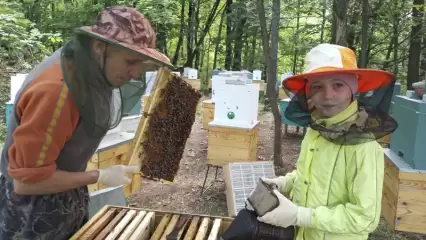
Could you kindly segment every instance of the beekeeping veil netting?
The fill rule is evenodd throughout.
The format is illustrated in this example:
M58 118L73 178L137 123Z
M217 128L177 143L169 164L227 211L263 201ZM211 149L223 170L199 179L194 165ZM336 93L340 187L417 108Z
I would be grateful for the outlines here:
M65 81L68 87L70 94L77 106L81 117L82 124L89 135L95 137L100 137L106 134L107 131L116 127L120 122L123 116L131 110L141 98L145 91L146 85L142 78L133 80L119 87L115 88L109 83L105 75L105 69L102 69L98 63L91 57L90 45L78 39L73 39L63 47L61 55L61 62Z
M300 87L291 91L294 95L291 99L284 113L287 119L303 127L309 127L320 132L320 134L328 140L334 143L344 145L352 145L377 140L392 133L397 127L397 123L389 114L394 88L395 81L391 80L386 84L382 84L378 87L372 90L366 92L356 91L353 96L353 101L357 102L357 110L340 123L333 124L332 126L327 126L324 119L317 118L315 112L316 109L312 102L311 96L309 92L308 85L309 80L305 78L304 84L298 84ZM292 79L287 79L283 84L286 86L296 86L291 83Z

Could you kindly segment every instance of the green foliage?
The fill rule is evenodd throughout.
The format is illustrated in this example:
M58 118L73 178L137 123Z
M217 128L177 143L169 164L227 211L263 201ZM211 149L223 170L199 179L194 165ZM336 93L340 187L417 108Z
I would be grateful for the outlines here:
M6 2L4 0L0 0L0 58L9 65L28 69L32 63L40 61L48 52L43 42L50 35L41 33L35 26L35 24L26 19L22 13L16 10L22 9L21 4Z

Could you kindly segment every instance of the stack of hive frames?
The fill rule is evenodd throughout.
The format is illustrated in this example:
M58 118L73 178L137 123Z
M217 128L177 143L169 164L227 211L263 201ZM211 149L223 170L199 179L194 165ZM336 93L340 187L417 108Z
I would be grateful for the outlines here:
M111 206L105 206L86 224L71 238L71 240L114 239L121 239L162 240L170 239L185 240L202 240L200 239L214 240L218 239L229 226L232 222L233 218L222 217L203 215L192 215L173 212L158 211L145 209Z

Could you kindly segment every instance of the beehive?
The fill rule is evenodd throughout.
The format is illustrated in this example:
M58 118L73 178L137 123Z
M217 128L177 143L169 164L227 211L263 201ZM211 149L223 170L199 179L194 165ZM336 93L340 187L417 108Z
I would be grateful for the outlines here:
M197 79L188 79L184 78L185 82L186 82L191 85L194 89L199 90L201 89L201 81Z
M215 105L214 120L208 124L219 126L239 128L249 129L257 124L259 91L259 84L244 84L242 85L229 83L225 83L221 83L214 89L215 93L215 97L214 101Z
M182 75L183 78L186 78L190 80L197 80L198 78L198 71L197 69L189 68L190 67L185 67L184 69L184 73Z
M99 240L103 239L134 240L163 240L167 239L200 240L215 240L220 238L233 221L233 218L204 215L197 215L174 212L161 211L146 209L112 206L105 206L69 240Z
M409 98L409 97L399 95L393 98L394 103L392 109L392 117L398 122L398 128L392 133L392 137L390 143L390 149L402 157L406 163L408 163L413 169L426 170L426 162L423 157L426 155L426 148L424 147L426 144L426 103L421 100Z
M209 123L208 134L208 151L207 155L208 163L215 166L223 166L229 163L238 162L257 161L257 155L258 133L259 121L251 128L237 128L218 126L214 126Z
M260 70L254 70L253 73L252 78L253 76L253 80L262 80L262 71Z
M392 230L426 234L426 177L426 171L422 170L416 170L412 168L400 157L389 148L384 149L385 159L385 170L383 187L382 206L382 214L388 225Z
M262 80L253 80L254 85L255 84L258 84L259 86L259 91L261 92L265 92L266 88L265 87L266 85L264 81Z
M208 123L212 121L213 121L214 117L214 113L215 105L212 100L207 100L203 101L203 127L204 129L208 129Z

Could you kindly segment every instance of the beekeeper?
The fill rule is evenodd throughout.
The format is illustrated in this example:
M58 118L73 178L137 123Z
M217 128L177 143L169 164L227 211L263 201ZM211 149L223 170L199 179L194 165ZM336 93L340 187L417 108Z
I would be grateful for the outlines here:
M275 183L280 191L274 190L279 199L280 206L258 219L263 222L282 227L296 226L297 240L316 240L320 239L335 240L366 240L369 234L375 230L380 220L382 191L384 172L384 156L382 148L376 140L394 131L398 125L388 114L394 83L392 75L383 71L368 69L357 69L355 53L348 48L330 44L320 44L312 49L306 56L307 67L303 74L293 76L284 81L283 87L295 94L285 113L287 118L309 128L303 140L300 153L295 170L287 175L272 179L263 179L269 183Z
M141 84L131 85L130 79L139 80L143 72L155 70L162 66L171 66L169 59L155 49L156 34L146 17L132 8L116 6L107 8L100 13L95 24L77 29L75 39L68 42L30 72L21 89L17 94L1 158L0 197L0 239L69 239L88 219L88 202L89 198L87 185L98 183L111 187L130 183L127 173L140 171L135 167L117 165L101 170L85 171L88 161L95 152L107 131L118 125L124 112L129 111L144 92ZM120 90L126 83L134 89L133 94L130 98L121 97Z

